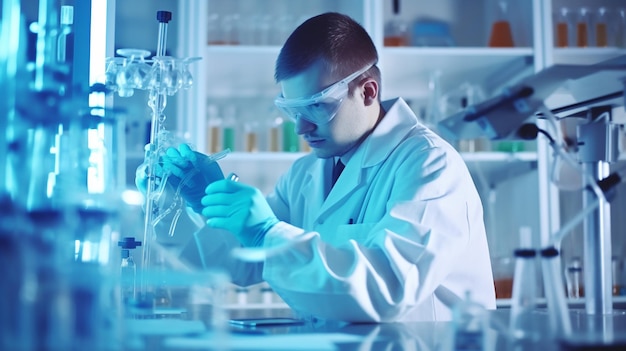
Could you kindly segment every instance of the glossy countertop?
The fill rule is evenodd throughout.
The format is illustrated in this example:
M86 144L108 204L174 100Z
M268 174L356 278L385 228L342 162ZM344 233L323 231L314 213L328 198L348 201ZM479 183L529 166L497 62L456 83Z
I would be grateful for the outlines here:
M125 320L125 349L134 350L368 350L453 350L454 326L452 322L371 323L353 324L333 321L303 320L301 324L257 327L236 327L228 323L228 319L284 317L296 317L288 308L227 309L216 314L212 307L199 305L186 309ZM482 336L483 348L478 350L626 350L626 311L616 309L611 315L593 316L587 314L581 309L571 309L569 313L572 323L572 333L564 337L556 337L551 334L547 308L538 308L532 312L532 328L536 334L536 339L522 341L509 338L508 328L510 309L500 308L488 313L488 323ZM467 344L465 350L475 350Z

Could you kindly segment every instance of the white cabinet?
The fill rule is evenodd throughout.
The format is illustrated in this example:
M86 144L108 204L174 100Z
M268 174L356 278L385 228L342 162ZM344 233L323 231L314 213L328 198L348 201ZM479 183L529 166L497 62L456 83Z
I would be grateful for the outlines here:
M401 96L407 99L418 115L426 111L432 92L428 82L433 72L441 72L440 87L443 94L468 82L482 90L485 98L500 92L502 88L556 63L593 63L625 52L621 48L554 48L553 29L553 14L566 0L508 0L508 18L513 34L514 47L491 48L487 45L493 24L498 18L498 0L448 0L424 2L402 0L399 18L414 28L415 20L436 20L447 25L455 46L441 47L410 46L398 47L384 46L385 24L392 18L391 1L373 0L301 1L277 0L180 0L178 16L186 22L179 25L178 56L200 56L204 59L191 68L198 84L178 98L177 129L189 132L188 136L200 151L211 152L209 126L215 106L224 111L233 105L237 123L242 129L249 120L264 121L255 127L262 130L272 123L278 113L273 108L273 99L280 90L273 78L275 60L285 37L302 19L327 11L338 11L352 16L368 30L378 48L383 79L382 98ZM546 141L540 138L537 142L525 142L525 152L511 153L493 151L463 154L471 170L483 198L492 254L496 256L508 254L517 242L518 228L527 226L544 237L559 227L558 191L549 183L548 172L551 152ZM233 170L243 175L243 179L268 192L278 176L302 153L267 152L268 141L259 153L247 153L239 135L240 144L221 163L226 172ZM616 8L619 1L603 0L612 8Z

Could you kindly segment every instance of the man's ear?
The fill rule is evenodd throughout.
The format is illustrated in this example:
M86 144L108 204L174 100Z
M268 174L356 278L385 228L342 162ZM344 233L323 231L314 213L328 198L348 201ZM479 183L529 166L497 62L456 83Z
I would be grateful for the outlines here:
M378 101L378 99L379 87L377 82L373 79L368 79L363 85L363 89L364 101L367 107L368 106Z

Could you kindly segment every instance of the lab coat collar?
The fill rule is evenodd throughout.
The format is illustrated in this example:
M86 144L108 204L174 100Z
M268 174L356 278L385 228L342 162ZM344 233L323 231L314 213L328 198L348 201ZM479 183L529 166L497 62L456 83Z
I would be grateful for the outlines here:
M362 167L372 167L388 158L393 149L404 139L417 124L417 118L406 102L401 98L397 98L390 100L382 101L381 106L385 112L385 114L372 133L363 143L354 155L355 159L359 154L362 161Z
M320 216L323 216L324 211L330 210L343 198L351 193L356 188L362 185L363 179L363 169L374 166L384 161L390 154L395 147L407 136L417 123L417 118L413 112L402 98L396 98L396 99L385 101L382 104L385 114L374 130L363 142L356 150L347 163L341 176L329 194L321 209ZM324 167L325 162L319 163L320 167ZM327 162L333 162L331 157Z

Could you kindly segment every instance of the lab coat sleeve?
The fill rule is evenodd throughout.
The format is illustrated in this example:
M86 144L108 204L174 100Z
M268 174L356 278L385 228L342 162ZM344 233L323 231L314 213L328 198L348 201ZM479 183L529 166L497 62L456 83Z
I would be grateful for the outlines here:
M232 249L241 245L238 241L230 232L208 227L205 223L205 218L186 207L178 207L170 215L165 216L154 225L154 230L156 242L178 257L182 263L192 270L206 270L223 272L229 276L232 283L242 286L246 286L262 282L262 263L250 263L239 260L231 255ZM169 198L165 198L163 202L168 204ZM166 192L166 196L171 195Z
M436 294L440 299L461 297L464 287L484 283L468 281L470 276L455 273L459 265L473 265L464 260L467 253L471 252L472 232L485 236L481 203L467 169L459 154L434 147L416 156L411 156L395 157L389 167L380 169L388 180L373 179L368 186L376 188L378 181L391 185L379 188L389 190L372 199L376 204L363 203L358 206L380 208L381 214L374 223L366 221L353 225L339 225L331 235L351 238L340 244L331 244L317 232L308 232L282 221L266 234L264 246L273 246L292 242L291 250L265 259L264 277L279 295L296 311L321 318L354 322L382 322L399 320L419 304L429 303ZM289 183L284 181L272 200L282 206L281 193L288 193ZM436 315L426 319L438 319Z

